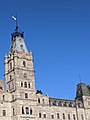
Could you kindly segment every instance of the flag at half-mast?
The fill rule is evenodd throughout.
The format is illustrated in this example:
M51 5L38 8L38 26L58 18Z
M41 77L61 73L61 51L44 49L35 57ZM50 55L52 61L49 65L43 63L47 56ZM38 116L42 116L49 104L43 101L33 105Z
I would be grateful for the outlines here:
M12 16L12 18L16 21L17 20L15 16Z

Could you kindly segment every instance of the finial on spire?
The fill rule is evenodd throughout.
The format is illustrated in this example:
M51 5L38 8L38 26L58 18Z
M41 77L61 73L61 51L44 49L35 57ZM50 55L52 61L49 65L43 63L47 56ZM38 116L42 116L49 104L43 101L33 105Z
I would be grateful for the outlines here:
M82 83L81 76L80 72L79 74L79 79L81 84Z
M15 31L18 32L18 22L17 18L17 14L16 12L16 16L11 15L13 16L11 17L15 20L16 24L16 28Z

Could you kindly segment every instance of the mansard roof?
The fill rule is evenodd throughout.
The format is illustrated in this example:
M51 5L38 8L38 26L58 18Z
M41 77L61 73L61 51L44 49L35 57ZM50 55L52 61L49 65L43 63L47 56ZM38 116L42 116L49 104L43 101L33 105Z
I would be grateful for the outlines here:
M52 106L56 106L69 107L76 107L77 106L81 108L83 107L83 104L81 100L69 100L65 99L53 98L49 98L49 104Z

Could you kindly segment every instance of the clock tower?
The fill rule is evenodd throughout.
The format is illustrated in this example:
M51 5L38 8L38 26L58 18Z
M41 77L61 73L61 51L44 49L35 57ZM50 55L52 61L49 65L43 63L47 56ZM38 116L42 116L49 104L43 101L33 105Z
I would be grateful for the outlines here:
M34 74L33 61L32 52L29 53L27 49L26 45L24 41L24 34L23 32L19 32L18 27L18 25L15 30L16 31L11 34L12 38L12 42L9 53L6 57L5 55L5 73L6 87L6 91L8 92L12 92L10 93L14 92L18 93L19 97L21 95L22 97L21 93L22 95L24 91L35 92L35 87Z

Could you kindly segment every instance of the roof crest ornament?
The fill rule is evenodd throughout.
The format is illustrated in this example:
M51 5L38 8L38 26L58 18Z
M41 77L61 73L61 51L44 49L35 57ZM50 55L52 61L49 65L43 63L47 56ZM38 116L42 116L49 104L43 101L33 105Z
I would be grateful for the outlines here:
M12 17L13 19L16 23L16 27L15 31L18 32L18 24L17 13L16 13L15 17L13 14Z

